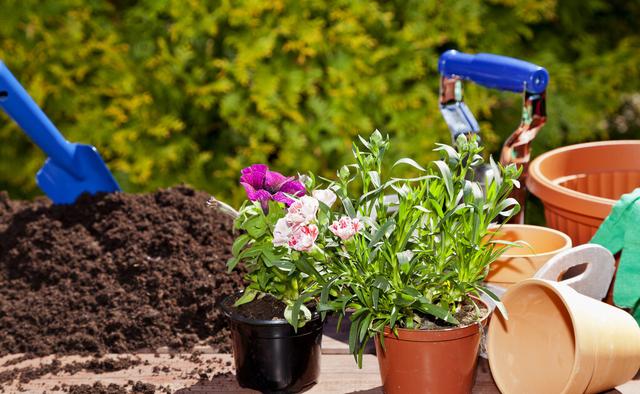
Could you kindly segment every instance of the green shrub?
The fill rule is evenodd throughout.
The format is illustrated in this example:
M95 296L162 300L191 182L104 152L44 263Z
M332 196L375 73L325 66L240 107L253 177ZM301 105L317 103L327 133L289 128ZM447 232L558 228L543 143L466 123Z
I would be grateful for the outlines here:
M549 122L535 144L536 153L566 143L608 137L607 121L622 107L622 98L640 89L640 41L635 24L640 14L637 2L592 0L586 1L462 0L454 2L420 1L321 1L267 0L223 1L147 0L134 1L38 0L4 0L0 28L0 56L70 140L96 144L126 191L140 191L185 182L237 204L243 195L236 183L240 168L255 162L265 162L287 174L303 168L328 176L350 157L350 142L357 133L379 128L393 136L396 154L426 160L435 142L448 142L450 137L438 109L437 55L447 48L497 53L526 59L548 67L552 78L548 98ZM33 177L44 158L5 116L0 121L0 188L25 198L38 193ZM520 97L469 86L466 100L481 122L485 144L494 152L519 121Z

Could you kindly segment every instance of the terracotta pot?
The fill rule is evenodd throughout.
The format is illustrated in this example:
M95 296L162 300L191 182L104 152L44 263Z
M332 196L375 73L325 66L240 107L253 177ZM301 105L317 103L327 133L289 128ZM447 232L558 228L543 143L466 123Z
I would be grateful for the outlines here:
M640 367L640 329L632 316L619 309L581 294L564 284L540 279L528 279L513 286L505 293L502 300L509 314L508 321L499 314L493 317L488 329L488 352L490 366L495 382L503 394L517 393L595 393L610 389L633 378Z
M620 196L640 186L640 141L606 141L573 145L553 150L538 157L530 165L526 184L529 191L541 199L544 205L547 226L561 231L569 235L576 246L588 242Z
M534 276L537 271L551 258L563 251L571 248L573 242L567 235L559 231L539 226L512 224L504 224L493 238L497 240L515 241L520 240L527 242L530 246L514 247L505 252L500 258L491 264L490 269L485 281L503 287L507 287L517 282Z
M473 383L479 349L482 327L486 326L490 311L481 321L467 326L438 330L422 330L398 329L398 338L386 327L384 334L384 350L382 349L378 335L375 340L376 349L384 391L387 394L400 394L423 393L443 394L470 393ZM489 310L484 302L479 300L475 301L481 303Z

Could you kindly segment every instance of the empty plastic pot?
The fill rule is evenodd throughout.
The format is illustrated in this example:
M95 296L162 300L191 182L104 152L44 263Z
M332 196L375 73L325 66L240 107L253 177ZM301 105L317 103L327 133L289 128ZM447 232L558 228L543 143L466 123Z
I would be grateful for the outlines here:
M498 312L491 321L488 332L488 349L489 361L493 377L501 392L505 394L550 393L595 393L610 389L633 378L640 367L640 329L631 315L619 309L581 294L564 284L540 279L528 279L510 287L501 299L510 315L507 321Z
M571 239L565 234L559 231L545 227L529 225L506 224L496 231L493 240L501 240L514 242L519 240L524 241L530 246L513 247L508 250L497 260L491 264L490 269L485 281L503 287L507 287L522 280L533 277L538 270L550 259L562 251L570 249L572 244Z
M576 246L588 242L620 196L640 186L640 141L605 141L567 146L550 151L538 157L531 163L526 183L529 190L543 201L547 226L561 231L569 235Z

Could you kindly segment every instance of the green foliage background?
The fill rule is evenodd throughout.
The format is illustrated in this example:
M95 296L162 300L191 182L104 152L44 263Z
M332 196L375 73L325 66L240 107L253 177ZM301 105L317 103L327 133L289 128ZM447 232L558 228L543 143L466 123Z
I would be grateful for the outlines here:
M640 136L635 115L620 118L634 92L640 91L640 37L637 27L640 5L637 1L564 0L352 1L250 0L199 1L195 0L3 0L0 21L0 56L68 139L96 145L126 191L143 191L185 182L237 204L244 195L236 183L240 168L261 161L286 174L308 169L329 175L350 156L350 142L357 133L367 134L376 127L392 135L393 155L426 159L436 141L449 142L449 134L439 113L437 101L437 57L444 49L455 48L471 52L489 52L522 58L548 67L551 77L548 99L549 122L534 144L536 153L564 144L596 139ZM8 190L13 197L28 197L39 194L33 177L45 158L5 115L0 118L0 189ZM519 121L521 97L467 85L466 100L481 122L485 144L494 152Z

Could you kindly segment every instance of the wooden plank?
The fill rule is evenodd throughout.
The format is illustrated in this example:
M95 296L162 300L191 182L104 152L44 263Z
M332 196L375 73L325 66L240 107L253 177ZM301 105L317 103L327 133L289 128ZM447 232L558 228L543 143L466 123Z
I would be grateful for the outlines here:
M139 381L169 388L172 392L185 393L256 393L253 391L240 388L235 380L232 354L203 354L193 358L191 353L173 355L165 354L137 354L133 355L113 354L105 356L110 358L125 357L135 357L140 359L141 364L129 369L100 374L82 371L72 375L61 373L57 375L48 374L22 385L15 381L9 386L2 387L5 393L16 393L20 391L29 393L58 392L52 389L57 386L60 390L65 385L92 384L98 380L106 385L112 383L123 385L130 381ZM314 394L333 393L376 394L382 392L377 360L374 354L364 355L363 369L358 369L351 355L325 354L322 357L322 371L319 383L307 392ZM92 357L69 356L57 357L49 356L23 361L11 366L2 366L8 361L21 355L11 355L0 358L0 374L13 368L33 367L59 359L63 364L85 361ZM473 394L499 394L493 381L487 361L480 358ZM608 393L635 394L640 393L640 375L633 380ZM208 379L198 382L198 373L193 373L197 368L208 374ZM209 367L212 372L206 372Z

